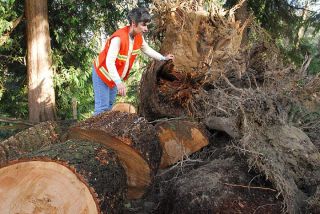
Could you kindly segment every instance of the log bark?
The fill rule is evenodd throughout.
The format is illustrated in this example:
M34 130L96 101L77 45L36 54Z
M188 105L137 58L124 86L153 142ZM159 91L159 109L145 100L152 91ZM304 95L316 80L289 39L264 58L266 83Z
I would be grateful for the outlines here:
M161 200L157 213L214 213L253 213L257 212L264 213L281 213L281 201L276 199L276 190L266 186L259 184L257 176L248 174L248 167L241 160L232 158L226 159L217 159L195 170L193 170L172 181Z
M3 213L77 213L119 213L122 209L122 204L126 189L126 177L125 172L118 159L115 153L103 145L84 141L68 141L62 144L52 145L47 148L27 155L18 159L11 161L6 165L0 168L0 191L7 194L0 194L0 208Z
M160 166L162 169L174 164L193 153L208 145L208 134L204 127L200 126L198 123L184 120L174 120L170 121L166 121L160 122L155 125L159 139L160 144L162 149L162 154Z
M117 103L112 107L112 111L117 111L131 113L136 113L136 110L134 106L128 103Z
M70 138L75 139L84 139L103 144L112 149L117 153L126 171L128 188L128 199L136 199L142 197L147 188L151 182L158 168L161 156L161 151L154 127L143 118L139 117L135 114L126 113L117 111L110 111L89 119L76 125L70 129Z
M36 150L43 148L52 144L56 144L62 142L65 138L64 134L66 134L65 129L63 124L58 124L57 122L47 121L49 122L44 122L36 125L18 133L15 135L1 142L0 143L0 164L7 163L9 160Z

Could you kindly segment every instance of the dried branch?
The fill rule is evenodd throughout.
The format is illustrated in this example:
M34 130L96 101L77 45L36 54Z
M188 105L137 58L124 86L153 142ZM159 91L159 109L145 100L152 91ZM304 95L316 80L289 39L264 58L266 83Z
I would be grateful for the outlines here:
M269 188L262 187L252 186L240 185L236 184L222 183L225 185L233 187L237 187L250 189L254 189L265 190L270 191L277 192L277 190Z

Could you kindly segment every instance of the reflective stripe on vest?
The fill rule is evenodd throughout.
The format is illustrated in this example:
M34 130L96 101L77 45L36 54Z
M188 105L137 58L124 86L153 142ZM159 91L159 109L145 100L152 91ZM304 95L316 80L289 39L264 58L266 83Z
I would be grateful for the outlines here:
M132 55L136 55L140 53L140 49L137 49L132 51Z
M118 54L117 57L118 60L125 61L127 60L127 56L125 55Z
M108 71L102 66L99 68L99 70L103 76L104 76L110 81L112 81L111 77ZM97 57L96 60L96 65L100 65L98 64L99 62L99 57Z

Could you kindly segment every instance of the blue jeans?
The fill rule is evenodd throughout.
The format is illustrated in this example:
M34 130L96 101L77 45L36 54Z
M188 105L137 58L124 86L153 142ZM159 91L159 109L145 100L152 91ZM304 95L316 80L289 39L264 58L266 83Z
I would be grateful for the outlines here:
M93 66L92 73L92 77L94 93L94 115L110 110L114 104L117 93L117 87L112 88L112 89L107 86L100 78L97 74L97 73L94 67Z

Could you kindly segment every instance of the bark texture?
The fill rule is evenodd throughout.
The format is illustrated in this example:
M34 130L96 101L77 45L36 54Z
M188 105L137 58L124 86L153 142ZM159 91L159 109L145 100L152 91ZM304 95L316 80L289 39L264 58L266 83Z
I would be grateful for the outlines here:
M29 118L30 122L37 122L51 120L55 120L56 117L55 112L55 97L53 83L53 71L51 67L51 58L50 53L51 49L50 40L48 18L48 11L47 0L25 0L25 11L27 22L27 61L28 83L28 96Z
M66 138L66 134L65 129L63 124L58 124L57 122L47 121L49 122L44 122L36 125L18 133L15 135L1 142L0 143L0 164L6 164L10 160L16 158L20 156L43 148L50 145L60 143Z

